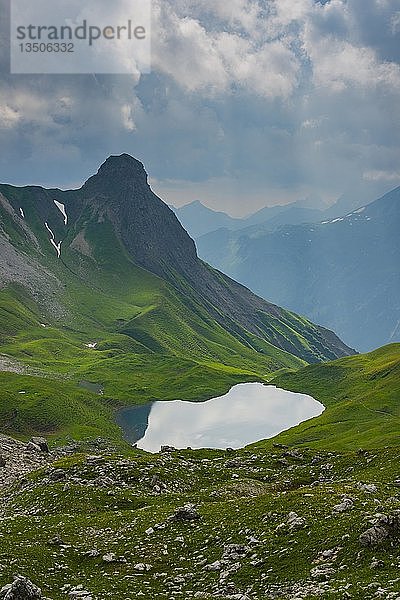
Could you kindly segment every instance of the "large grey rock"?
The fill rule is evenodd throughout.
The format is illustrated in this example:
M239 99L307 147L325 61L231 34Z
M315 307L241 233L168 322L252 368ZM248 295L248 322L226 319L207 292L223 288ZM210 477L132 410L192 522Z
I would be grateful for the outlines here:
M389 537L389 532L387 528L383 526L379 525L375 525L362 533L359 538L360 543L364 546L373 546L378 545Z
M359 540L363 546L375 546L380 544L386 540L387 538L397 536L400 532L400 511L395 511L392 515L377 514L373 523L373 526L368 529L360 535Z
M17 576L14 581L14 582L3 587L0 591L0 600L41 600L43 597L40 589L28 579L21 576Z
M40 448L41 451L44 452L48 453L49 449L48 444L46 439L42 437L32 437L30 441L31 441L31 443Z
M174 513L170 518L171 520L176 521L192 521L199 520L201 517L197 510L193 504L185 504L184 506L176 509Z
M300 528L304 527L306 523L304 518L299 516L294 512L290 512L287 519L287 524L290 530L300 529Z
M352 499L348 498L344 497L341 502L333 507L333 509L332 509L334 513L342 513L352 509L354 505L354 503Z

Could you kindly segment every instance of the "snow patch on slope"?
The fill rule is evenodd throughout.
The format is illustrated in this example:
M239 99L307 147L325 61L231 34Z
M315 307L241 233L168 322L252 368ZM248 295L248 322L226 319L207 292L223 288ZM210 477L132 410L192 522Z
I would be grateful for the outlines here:
M56 200L54 200L54 203L58 209L59 209L62 214L64 218L64 224L67 225L68 221L68 217L66 212L65 205Z
M61 241L57 244L55 240L55 237L53 232L50 228L47 222L45 222L45 226L48 231L51 235L52 236L50 240L51 243L54 247L57 253L58 257L59 258L60 258L61 252L61 245L62 241Z

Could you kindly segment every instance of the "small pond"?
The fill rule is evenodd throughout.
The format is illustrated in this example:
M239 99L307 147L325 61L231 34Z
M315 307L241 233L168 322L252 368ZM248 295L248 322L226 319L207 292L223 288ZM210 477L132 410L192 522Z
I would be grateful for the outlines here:
M257 383L247 383L234 386L227 394L204 402L171 401L155 402L144 405L124 409L118 413L117 422L123 430L125 439L142 449L151 452L157 452L163 444L180 448L239 448L257 441L273 437L283 431L311 418L318 416L324 411L324 406L312 397Z

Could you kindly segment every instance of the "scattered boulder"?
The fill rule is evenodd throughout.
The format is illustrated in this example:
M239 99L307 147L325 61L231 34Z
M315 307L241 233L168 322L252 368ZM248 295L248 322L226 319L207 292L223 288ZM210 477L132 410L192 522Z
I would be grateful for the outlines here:
M218 560L210 564L204 566L204 570L213 572L222 570L222 565L221 561Z
M339 552L342 550L342 547L338 547L336 548L330 549L319 552L319 553L317 557L313 562L318 564L330 562L331 563L337 560Z
M336 505L332 508L333 513L342 513L350 510L353 508L354 504L353 500L349 498L346 497L342 499L341 503L340 503Z
M184 506L176 509L174 513L170 518L170 520L183 522L186 521L195 521L200 519L201 517L196 508L194 504L185 504Z
M118 557L113 553L108 553L102 556L102 558L103 562L108 563L114 563L118 561Z
M6 459L2 456L0 454L0 468L6 466Z
M167 487L165 483L161 481L159 475L153 475L152 479L151 480L150 485L153 490L154 493L159 494L160 494L167 489Z
M32 437L30 441L30 443L34 444L36 446L43 452L47 453L49 452L49 448L48 443L46 439L42 437Z
M317 580L320 581L325 581L329 580L331 576L335 573L335 569L332 566L328 565L322 565L315 567L311 570L310 574L312 578Z
M31 441L29 442L28 442L25 449L31 452L41 453L42 452L39 446L38 446Z
M360 483L359 482L357 486L359 490L364 492L368 494L373 494L377 493L377 486L373 484L369 484Z
M287 518L286 524L287 524L290 530L300 529L300 528L304 527L306 523L304 518L299 516L294 512L290 512Z
M364 532L360 535L359 540L362 546L374 546L378 545L388 538L389 534L388 529L382 526L375 525Z
M88 591L84 589L82 585L80 585L75 588L71 589L68 594L68 598L71 600L93 600L92 594Z
M41 589L34 584L28 579L24 577L17 575L13 583L5 585L0 591L0 600L41 600L43 597L41 591Z
M373 558L370 567L372 569L381 569L385 567L385 565L384 561L377 559L374 556Z
M373 526L362 533L359 538L361 545L369 547L378 545L382 543L387 539L394 536L400 532L400 512L396 512L395 514L391 515L377 514Z
M66 474L64 470L62 469L55 469L50 473L50 477L52 481L60 481L66 478Z
M149 527L149 528L145 530L146 535L150 535L154 534L154 530L155 531L153 527Z
M224 561L233 562L237 561L244 556L250 552L250 547L238 544L229 544L224 546L223 555L222 557Z
M65 545L65 543L59 535L56 536L48 540L48 544L51 546L61 546Z
M139 572L144 572L149 571L152 569L152 565L143 563L139 563L134 565L134 569Z
M290 531L294 531L302 528L306 526L306 522L304 518L299 516L294 512L290 512L287 517L285 521L279 524L276 528L276 532L285 531L289 530Z
M290 449L282 454L285 457L297 459L301 459L303 458L303 454L296 448L292 449Z

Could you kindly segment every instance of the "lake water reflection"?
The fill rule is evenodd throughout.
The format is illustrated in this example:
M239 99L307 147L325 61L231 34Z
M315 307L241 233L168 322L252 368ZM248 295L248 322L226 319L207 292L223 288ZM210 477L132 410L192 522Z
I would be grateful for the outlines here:
M123 428L125 439L132 443L137 443L138 447L149 452L158 452L161 445L169 445L178 448L224 448L228 447L239 448L262 439L270 438L283 431L313 417L320 415L324 409L323 405L311 397L303 394L294 393L271 386L267 386L257 383L247 383L234 386L226 395L214 398L208 401L196 403L182 401L154 402L143 406L127 408L119 412L117 422Z

